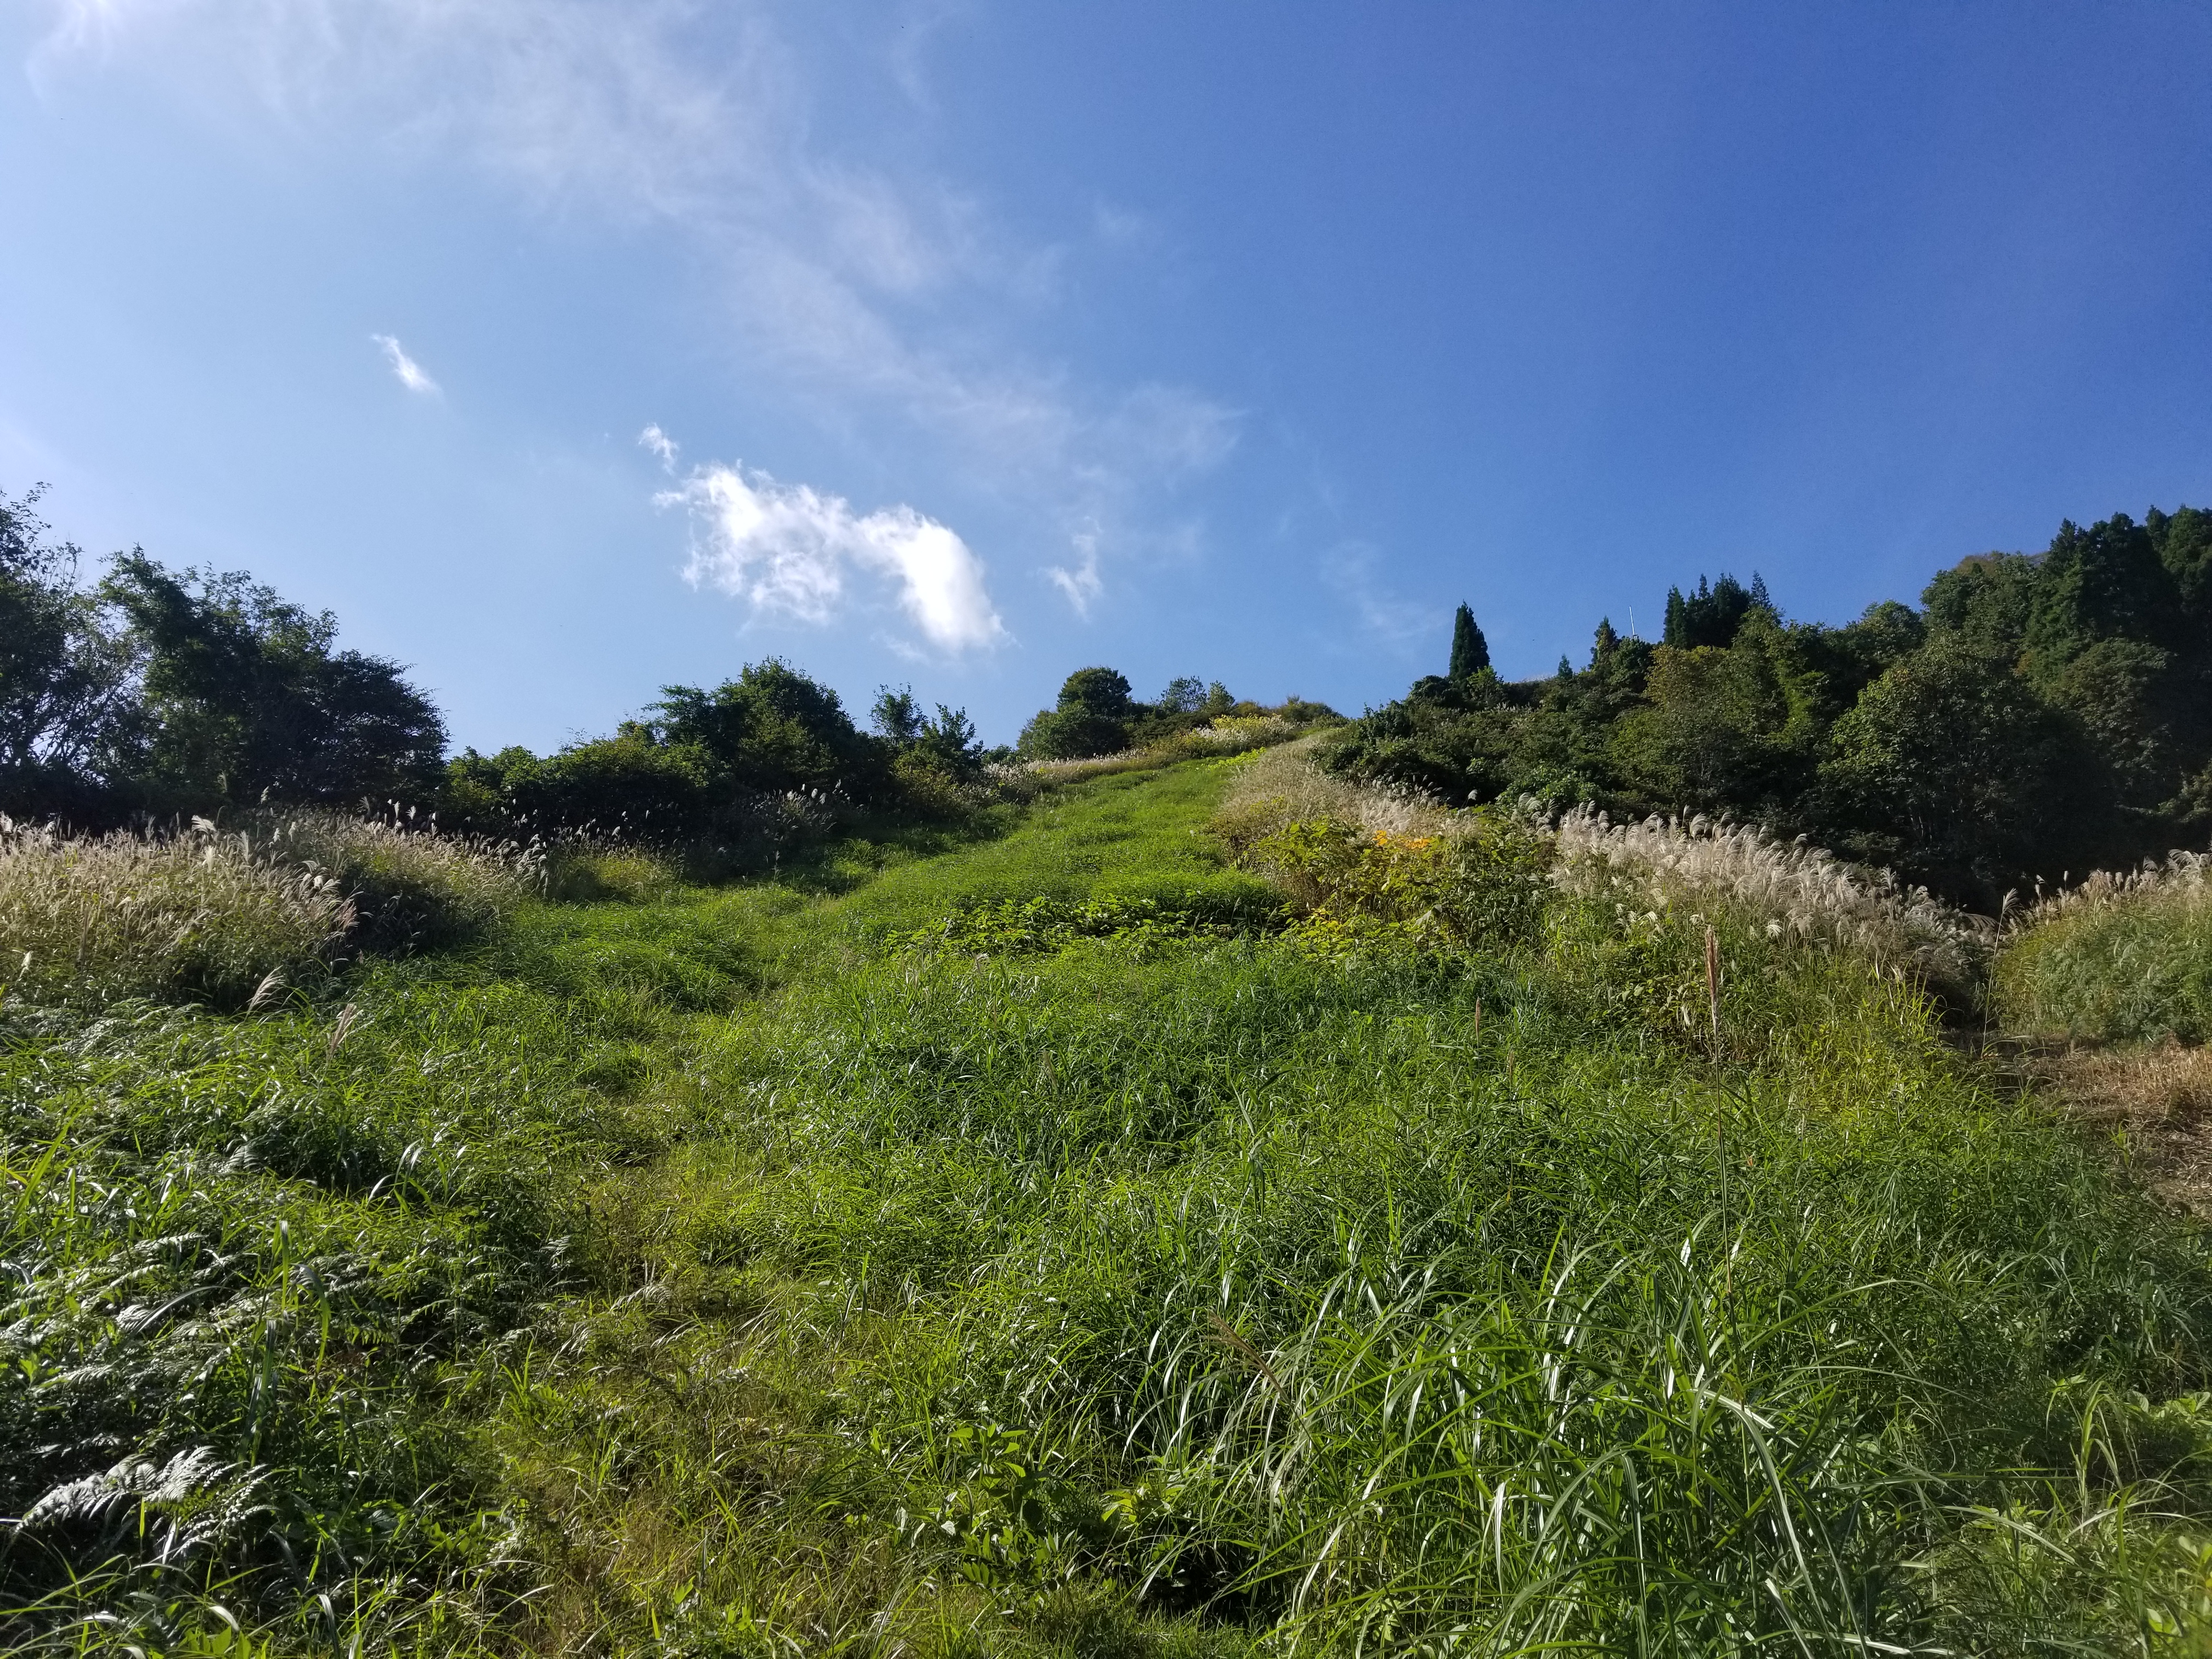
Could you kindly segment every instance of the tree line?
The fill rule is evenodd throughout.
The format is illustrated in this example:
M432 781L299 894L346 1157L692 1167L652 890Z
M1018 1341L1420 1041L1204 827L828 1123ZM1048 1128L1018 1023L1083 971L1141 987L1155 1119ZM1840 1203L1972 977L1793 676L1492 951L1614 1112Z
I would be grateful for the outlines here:
M613 732L540 755L523 746L451 755L441 712L397 662L337 647L336 617L303 609L245 574L168 569L137 550L113 556L97 581L88 581L80 549L52 539L34 490L17 501L0 495L0 811L92 829L276 804L426 810L448 826L506 834L595 825L665 842L736 842L758 828L765 805L798 796L855 813L949 817L974 810L991 763L1091 757L1158 744L1221 718L1273 716L1304 725L1334 714L1297 698L1273 709L1233 696L1219 683L1181 677L1149 703L1135 698L1127 677L1106 666L1077 670L1012 746L986 750L964 708L922 705L908 687L883 687L861 726L834 690L777 659L753 664L714 688L673 684Z
M452 757L441 711L392 659L337 647L335 617L303 609L245 574L168 569L137 550L112 557L97 582L86 580L81 549L52 540L33 492L0 502L0 811L93 829L278 803L426 810L458 826L507 833L589 824L672 838L734 836L755 818L763 800L799 793L857 809L928 814L957 811L983 771L987 755L964 709L921 707L908 688L884 688L861 730L834 690L777 659L754 664L714 689L675 685L614 733L539 756L522 747Z
M1038 711L1025 725L1010 757L1031 760L1083 759L1164 744L1180 735L1224 719L1273 719L1298 726L1340 719L1328 706L1294 696L1272 707L1234 696L1221 682L1186 676L1173 678L1152 702L1138 701L1127 677L1110 667L1093 666L1077 670L1065 680L1053 708Z
M1462 801L1534 799L1554 809L1587 802L1620 814L1702 812L1763 822L1924 884L1955 900L1995 909L2008 891L2204 842L2212 830L2212 514L2186 507L2063 526L2043 552L1975 555L1935 576L1917 608L1885 601L1840 628L1787 620L1756 576L1748 587L1728 575L1669 593L1661 641L1625 637L1601 620L1586 665L1515 683L1500 678L1468 607L1455 619L1449 669L1346 728L1323 757L1336 770L1419 786Z
M1469 607L1455 615L1447 667L1325 741L1324 765L1466 800L1589 804L1621 814L1704 812L1763 822L1987 908L2011 891L2212 836L2212 513L2185 507L2062 526L2043 552L1978 554L1936 575L1916 608L1887 601L1840 628L1787 619L1756 574L1747 586L1728 574L1670 592L1657 643L1598 623L1587 664L1521 682L1500 678ZM521 747L451 756L441 711L392 660L338 647L337 623L240 574L169 569L134 548L88 581L80 550L52 538L35 492L0 501L0 811L93 828L278 802L416 806L452 824L507 833L595 823L673 840L736 837L769 800L800 794L864 812L951 816L972 808L993 762L1075 758L1157 744L1224 717L1327 724L1331 711L1295 697L1273 708L1233 696L1220 683L1179 678L1146 702L1114 668L1078 669L1010 748L985 750L966 712L885 687L860 725L832 690L779 659L753 664L714 688L674 685L612 733L540 755Z

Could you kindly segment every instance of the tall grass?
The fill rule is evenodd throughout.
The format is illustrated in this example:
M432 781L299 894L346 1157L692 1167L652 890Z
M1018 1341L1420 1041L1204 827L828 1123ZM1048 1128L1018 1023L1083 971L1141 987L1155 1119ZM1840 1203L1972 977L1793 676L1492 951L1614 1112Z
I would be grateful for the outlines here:
M1552 826L1560 856L1558 878L1568 890L1620 906L1624 914L1699 904L1820 948L1851 952L1881 969L1904 967L1971 1005L1977 1001L1995 939L1990 923L1936 900L1923 888L1904 886L1886 872L1850 866L1802 839L1785 843L1757 825L1719 823L1700 817L1613 823L1602 813L1584 806L1565 814Z
M1441 860L1455 844L1474 845L1498 837L1540 841L1552 880L1563 892L1613 906L1625 927L1673 912L1729 918L1767 935L1864 960L1879 971L1902 969L1968 1006L1978 1003L1996 938L1990 925L1879 872L1850 866L1802 839L1786 843L1759 826L1654 817L1620 824L1587 806L1545 821L1533 812L1455 810L1419 791L1357 782L1321 772L1295 744L1239 769L1212 828L1238 855L1268 863L1285 830L1300 823L1338 826L1375 854L1435 844Z
M1312 734L1312 727L1277 715L1224 716L1155 744L1109 755L1076 759L1030 761L1000 769L999 779L1003 787L1058 786L1129 771L1156 769L1182 760L1241 755L1288 743Z
M135 996L183 994L234 1007L246 1001L268 976L312 973L343 937L354 919L336 878L257 852L246 839L201 828L173 837L122 832L94 838L73 838L33 826L0 823L0 979L20 996L100 1002Z
M1996 1011L2008 1028L2024 1032L2115 1040L2175 1039L2198 1043L2212 1036L2212 857L2178 852L2164 862L2128 873L2096 872L2077 887L2047 895L2013 915L1996 976Z
M351 941L366 948L392 949L448 943L479 933L548 886L549 849L542 844L442 831L398 817L370 818L324 810L297 807L247 814L238 824L248 855L305 870L334 882L356 912Z
M1237 765L1222 795L1216 828L1235 842L1267 834L1291 822L1331 819L1370 833L1419 837L1448 833L1461 815L1434 796L1402 785L1354 781L1320 770L1311 761L1318 739L1294 742L1247 758Z
M94 1005L123 998L183 996L233 1008L279 985L319 978L343 951L408 949L476 935L543 885L542 858L532 848L414 830L403 825L308 809L251 815L227 830L199 818L177 832L125 831L90 838L0 820L0 981L20 996Z
M1316 951L1205 826L1281 755L1113 774L1046 796L1002 837L828 884L640 890L621 903L523 904L480 950L366 963L337 1013L291 1006L252 1021L122 1004L101 1016L0 1008L0 1251L15 1268L0 1322L0 1581L17 1613L9 1644L172 1650L226 1640L218 1603L273 1650L707 1654L2181 1653L2203 1650L2212 1517L2212 1281L2197 1233L2139 1194L2065 1125L1955 1057L1893 934L1773 923L1802 883L1700 833L1649 831L1590 879L1539 880L1527 925ZM1428 839L1431 820L1363 825L1353 812L1438 809L1332 799L1354 846ZM1292 825L1329 815L1287 766L1254 799ZM1141 908L1210 921L1178 931L1088 927Z

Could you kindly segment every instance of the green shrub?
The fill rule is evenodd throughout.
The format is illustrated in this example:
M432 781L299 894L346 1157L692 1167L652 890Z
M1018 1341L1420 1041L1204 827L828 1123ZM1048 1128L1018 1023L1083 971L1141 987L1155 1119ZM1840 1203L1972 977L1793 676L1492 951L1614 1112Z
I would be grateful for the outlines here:
M1289 822L1245 843L1243 861L1279 880L1304 911L1295 930L1301 939L1327 951L1387 944L1400 949L1508 948L1526 941L1541 922L1551 891L1552 840L1528 823L1494 813L1479 813L1455 822L1450 834L1422 836L1369 830L1328 817Z

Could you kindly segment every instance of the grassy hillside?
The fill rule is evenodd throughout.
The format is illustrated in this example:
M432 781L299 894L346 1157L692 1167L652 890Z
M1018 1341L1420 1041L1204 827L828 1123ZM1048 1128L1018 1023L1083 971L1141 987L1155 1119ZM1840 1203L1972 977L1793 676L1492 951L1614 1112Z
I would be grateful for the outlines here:
M0 1000L0 1209L11 1274L0 1338L0 1575L14 1645L203 1651L1232 1654L1249 1650L2203 1652L2212 1610L2212 1279L2196 1226L2142 1192L2110 1148L1954 1054L1925 988L1979 946L1803 854L1711 835L1534 830L1316 779L1281 753L1074 779L980 836L836 846L757 885L693 890L635 860L562 872L568 902L514 896L435 951L295 968L252 1006L40 993Z

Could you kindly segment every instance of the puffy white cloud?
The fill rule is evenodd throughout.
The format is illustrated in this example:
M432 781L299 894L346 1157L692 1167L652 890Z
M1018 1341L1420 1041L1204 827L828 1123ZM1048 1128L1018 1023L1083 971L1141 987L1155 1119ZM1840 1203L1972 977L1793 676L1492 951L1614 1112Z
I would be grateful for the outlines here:
M440 386L421 366L405 352L397 337L384 334L374 334L370 337L381 349L396 378L410 392L422 396L434 397L441 395Z
M763 472L719 465L696 469L680 488L657 497L663 505L685 505L694 515L696 534L686 579L742 598L758 609L822 625L839 615L848 598L848 570L857 570L896 584L898 604L931 645L951 652L993 647L1007 636L987 589L983 563L954 531L904 505L857 516L844 500L802 485L783 485Z

